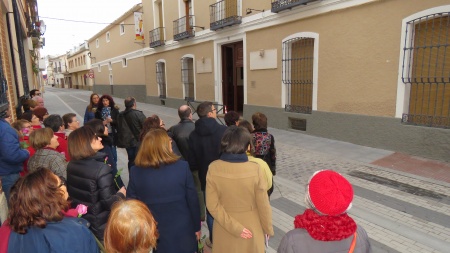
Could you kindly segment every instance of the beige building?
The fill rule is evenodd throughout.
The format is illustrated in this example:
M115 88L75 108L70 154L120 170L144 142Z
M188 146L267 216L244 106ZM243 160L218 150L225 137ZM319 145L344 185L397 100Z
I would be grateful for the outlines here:
M51 57L51 55L48 59L47 73L48 79L48 84L59 88L69 88L69 85L66 85L66 82L70 83L71 76L69 72L68 73L67 55L69 54L63 54L65 55L60 55Z
M269 1L243 0L202 1L194 0L152 0L143 2L142 6L145 43L141 48L122 45L118 48L111 42L120 41L119 26L111 26L89 41L91 46L98 41L97 61L95 90L121 96L133 95L142 101L176 108L187 101L215 101L219 108L238 111L248 120L254 112L261 111L269 117L269 126L380 148L384 148L444 160L450 160L450 51L449 23L450 5L448 0L274 0ZM129 54L134 54L133 62L140 62L125 71L120 59L127 58ZM109 31L110 43L106 38Z
M137 4L109 25L88 40L93 73L95 84L95 91L100 93L111 94L121 97L132 96L136 97L140 101L146 101L147 95L145 82L146 70L144 64L143 50L146 46L144 42L136 39L135 25L135 13L142 13L142 4Z
M87 41L86 41L70 50L66 55L66 65L67 73L63 74L64 83L67 88L83 89L88 90L93 90L94 79L92 75L91 66L91 59L89 49L89 45ZM60 65L58 70L62 69Z

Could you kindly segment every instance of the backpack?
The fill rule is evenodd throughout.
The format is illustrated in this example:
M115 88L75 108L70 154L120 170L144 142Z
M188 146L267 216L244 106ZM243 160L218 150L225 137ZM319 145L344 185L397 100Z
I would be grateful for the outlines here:
M121 148L125 148L134 147L137 145L137 141L134 136L130 129L126 120L125 113L125 111L121 112L120 112L117 118L117 127L118 131L117 144L116 142L117 147Z

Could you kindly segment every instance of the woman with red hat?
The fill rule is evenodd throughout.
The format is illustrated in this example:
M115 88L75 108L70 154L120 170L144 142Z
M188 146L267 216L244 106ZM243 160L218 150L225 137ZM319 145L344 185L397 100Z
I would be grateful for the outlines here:
M278 249L278 253L299 253L303 252L312 253L335 253L339 252L360 253L367 253L372 252L368 236L365 230L354 221L346 212L351 208L354 193L351 184L343 176L336 172L331 170L323 170L315 173L310 179L307 185L305 195L305 203L307 208L303 214L296 216L294 221L295 229L288 232L283 238Z

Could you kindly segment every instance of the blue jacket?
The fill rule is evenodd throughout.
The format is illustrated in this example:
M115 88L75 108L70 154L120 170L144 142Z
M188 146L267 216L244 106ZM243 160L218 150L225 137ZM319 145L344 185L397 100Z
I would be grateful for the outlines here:
M93 235L89 230L87 221L81 218L65 217L61 222L48 222L46 228L39 228L34 226L28 229L27 233L23 235L18 233L12 232L9 239L8 249L8 253L25 253L29 252L40 253L56 252L77 253L81 252L86 253L98 253L99 249Z
M155 253L188 253L197 252L197 241L194 233L201 229L200 224L200 211L197 193L192 176L187 162L179 160L172 164L162 165L158 168L149 167L145 168L135 166L131 167L127 192L127 199L136 199L144 202L151 211L158 224L158 229L159 235L157 249L152 250Z
M91 112L93 111L89 112L88 110L88 106L87 106L85 111L84 120L84 124L85 124L90 121L90 120L95 119L95 112Z
M21 149L18 135L16 131L2 118L0 120L0 176L4 176L18 173L22 170L24 161L29 158L29 153L26 149Z

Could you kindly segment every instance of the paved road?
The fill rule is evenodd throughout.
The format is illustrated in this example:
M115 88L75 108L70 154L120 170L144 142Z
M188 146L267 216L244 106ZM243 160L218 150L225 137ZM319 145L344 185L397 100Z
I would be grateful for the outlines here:
M346 176L354 186L355 196L353 207L349 212L352 217L367 230L375 252L402 252L406 253L417 252L450 252L450 183L378 166L370 163L395 153L392 151L377 149L311 136L296 132L268 128L275 138L278 156L277 175L275 179L275 191L271 199L275 236L270 240L267 252L275 252L283 235L293 228L293 218L304 210L304 185L313 172L322 169L333 169ZM45 103L51 113L65 114L72 111L77 114L81 122L89 99L90 91L46 88ZM138 103L138 109L142 110L147 117L157 113L169 127L177 123L178 117L175 109L146 104ZM127 157L124 149L119 149L118 168L126 168ZM123 99L115 98L115 102L123 109ZM128 174L124 172L123 181L128 184ZM207 231L205 226L202 230Z

